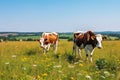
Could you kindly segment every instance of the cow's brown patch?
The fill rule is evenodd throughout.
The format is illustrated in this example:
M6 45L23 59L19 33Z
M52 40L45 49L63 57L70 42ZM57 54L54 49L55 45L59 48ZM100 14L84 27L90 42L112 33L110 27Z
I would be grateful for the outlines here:
M53 44L55 44L58 39L58 35L52 33L52 34L45 35L44 38L44 44L46 45L50 43Z
M96 37L94 33L91 31L87 31L87 32L83 34L77 33L74 34L74 41L76 44L76 45L80 47L83 43L84 47L88 44L92 44L93 47L95 47L97 43Z

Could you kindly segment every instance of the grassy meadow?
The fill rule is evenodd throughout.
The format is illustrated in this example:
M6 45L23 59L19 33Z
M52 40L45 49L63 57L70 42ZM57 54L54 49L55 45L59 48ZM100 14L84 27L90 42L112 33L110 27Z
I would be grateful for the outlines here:
M93 63L86 62L85 59L85 54L83 49L82 52L82 59L80 59L78 55L76 58L73 56L72 55L72 48L73 42L69 42L66 40L60 40L59 42L57 54L54 54L52 48L50 48L50 51L45 54L42 53L42 49L40 47L39 42L33 41L15 41L1 42L0 45L0 80L120 80L120 41L103 41L103 49L98 49L96 48L93 55Z

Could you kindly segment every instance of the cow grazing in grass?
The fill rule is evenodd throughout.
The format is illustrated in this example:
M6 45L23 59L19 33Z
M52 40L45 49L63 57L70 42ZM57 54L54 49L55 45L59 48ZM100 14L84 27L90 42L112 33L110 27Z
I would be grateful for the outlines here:
M43 32L41 37L39 41L40 43L41 48L43 48L43 52L46 53L46 51L49 51L50 46L52 46L55 53L56 53L57 49L59 36L58 35L56 32L53 32L49 33Z
M74 39L73 52L75 55L76 57L76 49L78 46L78 53L80 56L81 58L81 49L84 49L86 54L86 60L88 60L88 50L90 53L90 60L92 63L92 57L95 47L98 47L100 50L102 47L102 35L100 34L95 34L95 33L91 31L88 31L84 33L79 32L75 32L74 35Z

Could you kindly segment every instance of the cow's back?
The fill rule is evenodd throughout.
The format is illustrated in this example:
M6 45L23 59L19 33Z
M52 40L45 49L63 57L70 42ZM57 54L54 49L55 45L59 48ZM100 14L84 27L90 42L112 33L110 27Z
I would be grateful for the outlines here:
M58 39L58 34L54 32L52 33L47 33L43 35L44 40L44 44L50 44L48 43L55 44Z
M96 38L95 33L91 31L87 31L84 35L84 45L85 47L88 43L88 45L91 44L94 48L96 46L97 42Z
M51 34L49 34L48 38L48 42L51 43L56 43L56 42L58 39L58 35L53 33Z
M80 47L83 43L84 48L87 44L89 44L93 45L94 48L96 44L96 40L94 32L90 31L85 32L87 33L74 33L74 42L75 42L77 46L79 46Z

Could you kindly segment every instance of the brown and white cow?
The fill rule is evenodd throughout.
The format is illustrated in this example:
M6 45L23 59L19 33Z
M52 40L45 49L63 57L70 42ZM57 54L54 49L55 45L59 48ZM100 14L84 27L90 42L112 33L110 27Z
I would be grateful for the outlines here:
M59 36L58 35L56 32L53 32L49 33L43 32L41 37L39 41L40 43L41 48L43 48L43 52L46 53L46 51L49 51L50 46L52 46L55 53L56 53L57 49Z
M76 49L78 46L78 53L80 56L81 58L81 49L84 49L86 54L86 60L88 60L88 50L90 53L90 60L92 63L92 57L95 47L98 47L100 50L102 47L102 35L100 34L95 34L95 33L91 31L88 31L84 33L76 32L74 34L74 41L73 50L73 54L74 52L76 57Z

